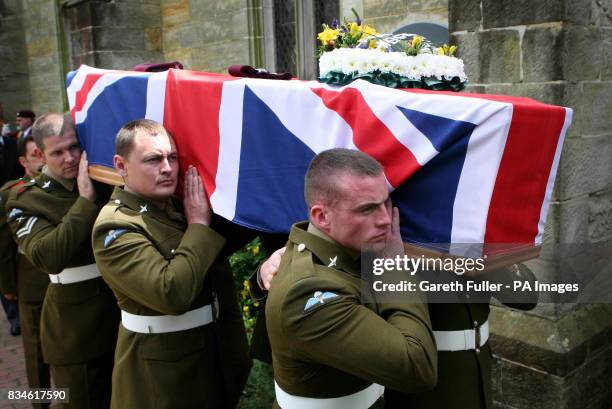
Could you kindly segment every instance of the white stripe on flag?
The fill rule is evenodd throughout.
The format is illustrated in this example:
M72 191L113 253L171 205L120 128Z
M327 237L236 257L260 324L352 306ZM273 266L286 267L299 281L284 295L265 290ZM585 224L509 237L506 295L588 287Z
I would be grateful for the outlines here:
M309 83L297 81L287 81L282 83L282 87L278 87L278 81L260 80L248 80L246 83L253 92L275 113L281 123L297 138L317 154L322 151L338 147L358 150L353 142L353 135L352 130L345 120L334 111L326 107L319 96L312 91ZM299 112L296 112L296 107L299 107Z
M483 243L485 234L487 217L499 167L503 154L512 117L513 108L512 104L488 101L479 107L479 114L488 113L489 117L482 121L474 130L470 138L463 168L461 173L453 208L453 223L451 237L451 243Z
M155 73L150 76L147 85L147 97L145 118L147 118L163 124L165 103L166 80L167 80L168 71Z
M411 151L418 163L422 166L438 154L438 152L427 137L420 132L406 117L396 106L401 105L406 107L410 105L410 109L415 109L408 100L413 99L410 94L403 91L394 90L375 85L363 80L357 80L346 87L358 89L372 111L387 127L399 142Z
M224 81L222 92L219 115L219 155L217 172L215 180L216 187L210 199L214 212L232 221L235 215L238 183L242 133L243 105L244 81Z
M119 72L113 72L111 71L99 78L93 86L87 96L86 102L80 111L75 112L75 123L78 124L83 123L86 119L89 108L99 95L103 92L105 88L111 85L117 81L127 77L146 77L152 75L149 73L141 73Z
M565 108L566 114L564 123L559 138L548 180L544 199L542 205L538 227L538 232L535 238L535 244L538 245L542 244L547 214L549 209L550 200L551 200L554 187L554 183L558 169L559 162L565 137L572 120L573 112L571 108Z
M81 89L88 74L92 73L101 72L109 72L106 70L99 69L85 65L81 65L72 80L69 87L67 89L67 94L69 105L69 109L72 110L76 103L76 96L77 92Z

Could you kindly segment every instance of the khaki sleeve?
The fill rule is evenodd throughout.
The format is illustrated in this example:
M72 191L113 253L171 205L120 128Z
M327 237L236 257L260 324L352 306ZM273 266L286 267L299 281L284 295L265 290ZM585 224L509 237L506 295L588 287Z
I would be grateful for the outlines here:
M295 348L306 358L338 369L366 380L390 387L399 391L410 393L432 389L437 381L437 351L426 306L419 303L387 306L382 309L381 315L361 304L359 298L346 292L338 284L332 283L327 285L307 279L297 282L288 293L283 304L283 328L295 341ZM327 296L323 303L314 301L313 296L315 291Z
M5 210L3 205L6 198L6 192L0 192L0 266L2 266L0 270L0 292L3 294L17 294L17 284L16 280L17 266L16 258L17 252L17 247L14 241L9 227L7 223Z
M99 210L96 204L80 196L63 218L59 224L54 225L43 215L31 212L19 200L9 199L7 206L8 222L15 240L28 259L39 269L50 274L59 274L82 249L82 243L90 241L91 231Z
M105 280L111 286L142 305L165 314L179 315L188 311L194 299L200 292L207 273L225 243L225 239L207 226L196 224L190 224L172 258L166 259L143 232L139 231L137 226L96 227L93 236L93 246L96 262ZM113 233L117 238L108 235Z

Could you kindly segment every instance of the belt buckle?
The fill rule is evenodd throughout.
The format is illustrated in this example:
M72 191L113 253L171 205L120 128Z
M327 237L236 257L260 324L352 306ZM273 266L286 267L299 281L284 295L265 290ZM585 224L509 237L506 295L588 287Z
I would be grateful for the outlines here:
M480 330L481 326L477 326L475 329L475 349L479 349L481 345L481 334Z

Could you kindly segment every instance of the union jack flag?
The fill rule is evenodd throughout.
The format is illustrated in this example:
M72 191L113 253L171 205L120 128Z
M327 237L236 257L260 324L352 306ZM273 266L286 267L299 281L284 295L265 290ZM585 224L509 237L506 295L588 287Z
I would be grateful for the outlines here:
M303 196L303 178L309 162L318 152L335 147L360 149L382 162L394 203L400 208L402 235L406 241L418 243L513 243L540 245L564 136L571 122L572 109L548 105L527 98L432 91L390 89L359 80L341 88L312 81L283 81L237 78L224 75L178 70L155 73L104 70L83 66L68 75L68 99L81 143L87 151L90 163L112 168L115 136L122 125L131 120L145 117L163 123L177 142L182 170L189 164L195 164L203 178L214 212L236 223L263 231L287 233L292 223L308 218Z

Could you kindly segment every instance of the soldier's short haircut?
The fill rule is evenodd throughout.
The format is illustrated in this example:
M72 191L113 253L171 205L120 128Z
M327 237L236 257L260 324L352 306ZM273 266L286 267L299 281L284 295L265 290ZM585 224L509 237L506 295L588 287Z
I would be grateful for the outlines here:
M35 143L33 138L30 134L28 136L20 138L18 142L17 149L18 158L19 157L25 157L27 152L27 144L31 142Z
M32 128L32 136L38 148L42 151L44 151L44 139L53 136L62 135L71 130L75 131L75 126L70 114L54 113L48 113L39 117L35 122Z
M306 202L309 208L316 203L321 203L330 205L340 199L342 192L339 188L338 183L340 176L344 175L367 176L372 177L380 175L383 171L382 165L372 157L360 151L340 148L336 148L324 151L315 156L310 164L305 177L305 186L304 193Z
M170 135L160 123L149 119L138 119L125 124L118 132L115 142L115 150L116 154L125 158L132 152L134 145L134 138L139 133L145 133L149 135L166 135L170 137Z

